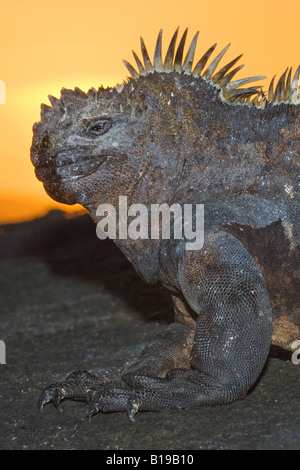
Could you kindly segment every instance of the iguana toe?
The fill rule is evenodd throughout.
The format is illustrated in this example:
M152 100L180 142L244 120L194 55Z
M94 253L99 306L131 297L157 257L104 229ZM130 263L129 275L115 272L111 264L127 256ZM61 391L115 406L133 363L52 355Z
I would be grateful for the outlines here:
M52 384L44 389L39 398L38 405L38 409L40 412L43 411L43 408L47 403L52 402L59 411L62 411L62 408L60 406L60 402L65 398L66 392L62 387L57 386L57 384Z

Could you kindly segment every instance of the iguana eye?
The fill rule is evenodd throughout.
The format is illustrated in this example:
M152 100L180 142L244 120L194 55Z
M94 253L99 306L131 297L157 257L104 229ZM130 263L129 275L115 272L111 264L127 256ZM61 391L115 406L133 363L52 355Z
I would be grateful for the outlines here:
M111 127L112 123L110 119L101 119L91 123L90 123L86 129L86 132L90 134L98 136L101 135L105 134L109 129Z

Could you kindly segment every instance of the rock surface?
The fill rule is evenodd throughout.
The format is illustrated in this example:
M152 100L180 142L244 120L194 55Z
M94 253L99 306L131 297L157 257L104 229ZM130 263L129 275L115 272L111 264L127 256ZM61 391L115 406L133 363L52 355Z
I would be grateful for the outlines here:
M164 325L172 321L172 311L168 293L157 286L150 286L144 283L112 242L97 240L94 224L86 214L67 220L61 212L53 211L43 218L24 223L2 227L0 241L0 299L1 311L0 338L6 343L6 364L0 364L0 449L93 449L124 450L145 449L160 450L229 449L300 449L300 414L299 391L300 366L292 364L289 353L274 350L256 386L245 400L225 406L201 407L192 410L138 413L135 425L129 421L125 413L98 414L89 421L85 417L86 403L63 401L63 413L58 413L52 404L46 406L43 413L37 412L37 400L42 389L48 384L62 379L73 370L84 369L109 378L119 373L138 357L143 348Z

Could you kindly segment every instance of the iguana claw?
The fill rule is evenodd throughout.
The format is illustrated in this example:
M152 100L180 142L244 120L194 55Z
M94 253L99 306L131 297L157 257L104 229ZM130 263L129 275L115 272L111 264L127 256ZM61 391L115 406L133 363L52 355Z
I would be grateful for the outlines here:
M93 415L97 414L100 410L100 407L98 403L94 400L93 399L95 395L95 392L92 390L88 390L86 397L87 399L88 406L87 410L86 415L89 419L91 419Z
M127 405L127 413L128 417L131 422L135 422L135 418L134 417L136 413L137 413L140 405L139 401L136 395L132 395L129 399Z
M43 410L44 405L52 401L56 408L57 409L61 412L63 411L60 405L60 403L63 399L65 396L65 390L62 388L53 388L53 386L51 386L44 389L39 398L38 405L38 409L41 413Z

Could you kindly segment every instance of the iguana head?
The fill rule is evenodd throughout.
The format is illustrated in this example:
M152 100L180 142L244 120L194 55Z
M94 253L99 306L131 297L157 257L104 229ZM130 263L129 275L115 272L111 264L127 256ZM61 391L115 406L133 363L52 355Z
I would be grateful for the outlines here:
M145 121L147 118L145 114L146 106L142 96L139 103L128 104L128 96L119 92L124 90L122 85L118 87L105 89L101 87L97 92L94 88L86 94L79 89L71 90L62 89L60 99L49 97L53 107L42 105L41 112L41 122L34 124L34 134L31 152L31 158L36 170L36 175L43 183L48 194L57 201L72 204L77 202L86 205L95 202L95 192L98 199L109 202L116 191L121 194L125 194L138 178L146 163L147 145L147 136L143 135L146 131ZM143 146L139 143L143 140Z
M41 105L41 122L35 124L31 155L38 179L42 181L48 194L57 201L70 204L79 203L86 207L106 202L115 204L119 195L127 195L142 185L148 198L151 192L165 196L170 188L177 188L168 180L176 178L185 164L186 154L191 158L194 144L200 138L199 123L208 118L208 112L213 112L214 102L219 106L234 104L263 108L269 105L283 102L298 104L299 98L298 87L299 67L292 81L290 71L286 79L286 73L281 77L274 93L272 81L268 99L258 86L241 88L245 84L262 77L255 77L232 81L232 77L241 67L232 68L240 57L233 60L215 73L217 67L228 46L206 68L206 64L216 45L211 47L193 67L193 62L198 33L194 38L184 59L183 52L187 30L183 35L176 50L177 29L172 38L164 62L161 55L161 31L157 39L153 63L141 39L143 64L134 52L138 72L128 63L124 61L132 76L128 81L113 88L101 88L84 93L80 89L70 90L62 89L60 99L49 96L52 106ZM215 115L221 114L215 110Z

